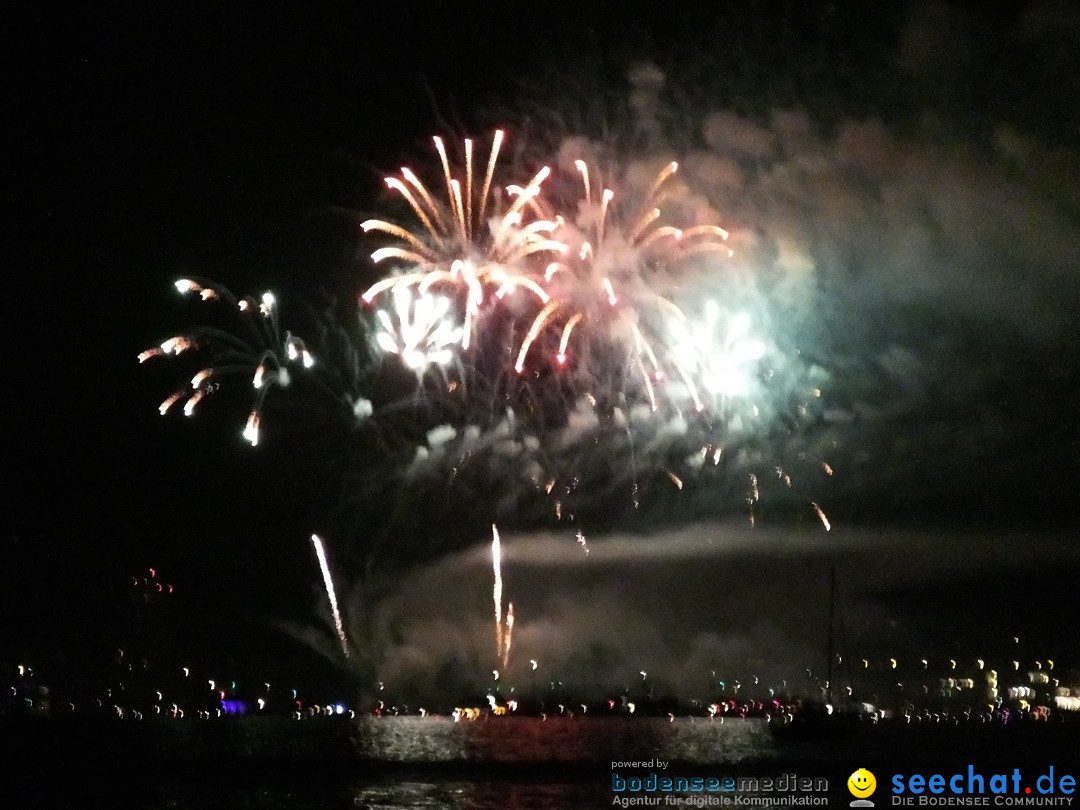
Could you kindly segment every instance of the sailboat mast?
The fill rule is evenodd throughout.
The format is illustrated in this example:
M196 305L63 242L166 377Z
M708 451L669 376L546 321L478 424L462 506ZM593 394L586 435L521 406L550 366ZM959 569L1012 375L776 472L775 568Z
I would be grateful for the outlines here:
M829 607L828 635L827 642L826 692L826 702L833 705L833 697L835 693L833 681L833 672L835 657L834 652L835 630L836 577L836 566L834 562L830 568Z

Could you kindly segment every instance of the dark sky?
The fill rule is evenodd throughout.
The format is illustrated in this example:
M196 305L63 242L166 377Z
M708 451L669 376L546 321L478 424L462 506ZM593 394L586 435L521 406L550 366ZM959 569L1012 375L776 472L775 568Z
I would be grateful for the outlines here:
M313 598L309 512L298 504L284 457L258 457L240 443L234 413L197 427L159 419L154 408L170 383L134 363L135 354L186 324L195 310L179 302L170 284L182 272L217 278L244 293L274 282L295 289L349 289L356 262L347 227L325 213L328 206L373 208L380 175L426 149L427 137L438 131L486 131L503 111L563 103L574 117L591 104L564 89L602 86L611 98L626 92L625 65L648 55L672 77L673 98L695 117L726 109L761 123L773 106L805 105L827 122L822 142L831 150L846 119L894 118L896 133L912 132L934 110L949 141L986 149L1001 117L1073 172L1078 120L1074 96L1076 19L1045 31L1022 11L924 4L866 19L840 4L715 4L671 14L662 4L522 8L508 3L483 13L461 3L232 5L210 12L112 2L87 10L37 8L5 49L7 96L6 391L3 539L5 603L20 613L28 604L51 630L149 564L172 570L230 617L265 599L256 616ZM1061 251L1044 248L1005 261L997 286L970 285L948 270L981 253L945 247L921 255L948 263L937 288L933 270L895 263L890 282L858 269L869 254L901 239L894 228L876 242L817 227L818 244L801 247L817 261L856 266L848 295L870 301L865 318L848 310L820 329L821 352L844 361L846 375L874 368L864 387L839 385L838 411L867 414L853 429L878 455L850 454L852 474L832 495L838 512L853 520L899 522L904 511L962 526L1000 521L1058 524L1075 515L1072 478L1077 439L1075 348L1065 338L1072 300L1069 274L1024 279L1036 267L1067 265L1077 229L1077 201L1029 173L1014 204L1034 214L1002 214L1001 222L1028 224L1014 239L1020 253L1063 236ZM736 209L798 241L797 206L778 207L757 174ZM923 171L967 165L923 130L917 137L897 136L897 158ZM912 45L911 31L952 25L966 53L938 62ZM901 451L888 443L928 422L938 445ZM966 382L958 372L981 348L999 359ZM718 153L738 139L705 134L706 148ZM807 216L816 228L832 199L824 194ZM821 273L826 290L845 285L843 271ZM901 216L933 199L884 205ZM1003 71L1024 62L1029 72L995 85ZM883 404L879 382L907 391ZM974 184L974 208L998 176ZM949 440L977 422L971 443ZM272 598L253 583L263 578L279 589ZM982 435L989 459L971 460ZM781 131L774 119L750 139ZM926 334L953 317L936 342ZM1026 327L1046 313L1047 330ZM1005 301L1017 322L999 317Z

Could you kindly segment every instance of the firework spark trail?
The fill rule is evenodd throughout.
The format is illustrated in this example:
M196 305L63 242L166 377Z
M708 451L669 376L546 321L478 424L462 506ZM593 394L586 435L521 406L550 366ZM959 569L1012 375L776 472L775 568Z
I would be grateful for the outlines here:
M336 630L343 652L347 658L350 654L335 591L322 541L318 535L312 534L311 539L315 549L332 612Z
M815 502L811 502L812 507L821 521L826 531L831 531L831 525L826 515L819 505Z
M502 659L502 667L504 671L508 670L512 641L514 622L514 606L512 602L508 604L503 642Z

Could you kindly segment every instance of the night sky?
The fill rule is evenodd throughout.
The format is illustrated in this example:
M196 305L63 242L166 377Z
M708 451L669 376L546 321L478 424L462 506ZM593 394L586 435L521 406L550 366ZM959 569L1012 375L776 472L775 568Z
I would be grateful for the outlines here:
M13 32L7 54L5 405L0 601L7 617L0 658L94 647L125 607L130 579L152 565L178 583L180 624L225 649L240 634L273 638L272 621L313 616L322 589L307 537L320 522L322 484L281 445L253 451L239 437L247 400L230 394L202 420L160 419L155 407L176 383L167 370L139 368L135 355L198 318L197 306L178 297L171 283L185 273L217 279L239 292L339 296L355 292L367 268L354 223L339 210L379 211L381 177L407 161L428 160L432 133L485 137L498 124L544 151L574 132L597 139L627 117L628 68L649 59L668 77L658 119L677 150L694 154L698 182L725 188L726 214L783 272L810 275L816 303L797 328L807 358L829 370L825 416L837 474L820 495L855 570L872 579L875 542L895 561L910 541L939 577L902 576L852 595L863 616L906 616L903 644L934 637L909 605L938 601L950 617L986 602L1034 623L1075 606L1072 543L1063 537L1076 518L1079 351L1073 333L1080 288L1079 17L1064 4L914 3L868 14L858 4L718 3L671 12L664 4L524 7L508 3L483 13L458 3L235 5L209 12L111 2L87 11L40 7ZM593 603L619 604L635 538L612 537L612 566L566 579L565 604L557 602L558 581L523 574L530 535L520 534L518 593L573 639L573 587ZM648 527L740 519L667 499ZM799 632L760 608L747 646ZM643 576L641 592L657 600L683 565L658 553L653 562L669 574ZM763 558L797 569L803 553L765 539ZM479 575L465 600L486 622L489 581ZM935 568L935 548L972 548L970 569L953 555ZM729 550L691 553L730 573ZM753 581L754 555L739 545L737 568ZM479 550L439 565L482 566ZM763 597L778 616L798 608ZM420 604L414 625L439 608ZM672 606L674 625L691 608ZM807 556L823 572L822 552Z

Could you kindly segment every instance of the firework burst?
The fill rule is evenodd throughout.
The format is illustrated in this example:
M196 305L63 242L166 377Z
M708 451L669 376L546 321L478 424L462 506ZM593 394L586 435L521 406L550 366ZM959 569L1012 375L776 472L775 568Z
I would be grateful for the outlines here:
M675 163L665 163L645 180L606 178L581 159L556 179L545 166L522 185L495 182L503 133L496 133L485 161L476 159L472 140L464 141L464 168L453 169L443 141L435 139L441 183L429 186L407 167L386 181L419 223L412 229L381 218L362 222L364 230L391 240L371 255L388 274L360 295L359 324L346 353L328 351L320 336L318 364L305 342L282 330L274 296L238 299L216 284L182 279L177 289L220 306L235 319L228 329L203 327L172 338L140 355L140 361L167 354L199 353L208 359L189 385L162 402L162 414L183 402L187 414L228 376L248 379L255 397L243 434L256 445L269 391L305 397L315 388L295 382L311 379L345 408L349 426L363 426L363 435L348 452L350 502L362 503L373 492L448 503L441 515L479 498L490 505L477 522L526 520L540 514L573 521L586 501L629 489L635 510L647 488L676 488L684 498L735 474L753 514L760 497L759 480L791 485L790 464L773 464L768 453L794 435L795 420L787 418L788 400L803 396L799 368L759 334L770 308L760 299L746 311L736 308L728 233L689 199ZM387 383L386 367L408 372ZM373 546L385 551L391 541L375 540Z
M551 169L543 167L524 185L493 186L493 181L504 133L500 130L495 132L481 183L475 173L473 140L464 140L464 177L454 177L443 139L434 137L445 186L445 200L438 199L412 170L404 166L399 175L386 178L386 185L402 197L422 226L417 232L383 219L369 219L360 224L364 232L378 232L394 238L397 243L374 250L370 258L377 264L395 260L407 267L372 285L360 297L368 304L390 290L397 297L405 289L422 298L434 288L447 289L460 301L464 321L459 338L462 349L468 349L474 338L474 327L484 305L493 297L499 300L521 288L545 304L549 297L527 265L545 254L561 254L566 246L550 237L558 223L542 217L538 197Z
M602 182L601 174L580 159L574 162L582 184L577 217L552 216L560 226L555 235L569 247L562 258L546 265L545 280L550 299L532 321L517 355L515 369L523 374L530 351L539 340L547 346L559 368L567 366L573 355L589 359L604 342L624 346L638 384L653 411L658 408L658 388L677 378L698 411L705 407L695 373L702 365L692 344L692 328L687 314L666 294L678 267L705 254L731 257L727 231L715 224L696 224L681 228L669 223L662 208L679 164L671 161L658 172L634 211L627 216L622 213L633 208L616 203L616 192Z
M382 350L399 356L405 366L422 376L429 366L446 366L453 357L452 348L462 340L463 329L454 325L448 316L451 304L449 298L427 294L416 295L406 287L399 286L392 289L392 310L377 309L375 314L381 329L375 335L376 342Z
M253 446L258 445L263 406L270 391L276 388L289 388L295 369L312 369L316 360L303 340L281 330L277 300L268 291L258 300L248 297L238 298L225 288L203 280L181 279L174 284L180 294L198 294L202 301L221 303L230 308L237 321L233 330L207 326L196 327L187 333L169 338L160 345L141 352L137 357L140 363L162 356L195 353L206 360L206 365L193 376L188 387L177 390L161 403L158 410L163 416L183 400L185 416L192 416L200 402L216 390L219 381L248 376L254 393L254 401L242 434Z

